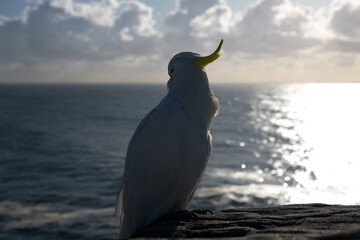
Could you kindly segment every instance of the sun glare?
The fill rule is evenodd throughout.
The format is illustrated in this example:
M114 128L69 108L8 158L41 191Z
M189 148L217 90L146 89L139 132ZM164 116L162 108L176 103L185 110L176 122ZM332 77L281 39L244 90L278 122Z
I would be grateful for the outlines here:
M302 163L306 168L306 172L298 171L294 177L297 182L305 188L308 192L301 196L296 196L296 190L289 195L295 194L295 196L290 196L295 202L301 200L307 202L350 203L360 196L360 190L358 186L358 176L360 167L358 146L360 130L360 115L358 109L358 105L360 102L359 85L353 84L349 88L349 85L313 84L305 85L293 98L294 102L294 116L300 121L295 126L295 132L300 136L303 141L301 148L306 149L309 153L308 157Z

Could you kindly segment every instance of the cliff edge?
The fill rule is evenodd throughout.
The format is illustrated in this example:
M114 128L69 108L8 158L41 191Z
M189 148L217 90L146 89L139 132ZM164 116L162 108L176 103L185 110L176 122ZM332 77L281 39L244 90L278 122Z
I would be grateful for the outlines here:
M136 238L225 238L248 239L318 239L326 240L335 239L360 239L360 205L347 206L343 205L307 204L299 204L297 205L289 205L259 208L246 208L230 209L219 211L200 210L184 211L166 216L154 224L145 228L134 236Z

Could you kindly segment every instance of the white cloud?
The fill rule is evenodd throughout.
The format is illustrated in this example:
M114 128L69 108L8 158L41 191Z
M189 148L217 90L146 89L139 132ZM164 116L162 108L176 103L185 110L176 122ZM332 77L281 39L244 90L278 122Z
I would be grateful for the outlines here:
M121 37L122 41L126 42L135 40L134 39L134 37L129 34L130 30L128 27L123 28L120 32L120 39Z
M70 0L52 2L44 1L35 7L27 10L24 20L16 19L5 20L0 29L0 61L4 63L17 61L29 64L50 59L85 61L116 59L125 55L146 55L150 48L161 35L154 27L155 23L152 17L152 9L137 1L121 2L105 0L98 3L75 3Z
M160 36L160 33L154 28L155 22L152 17L153 11L151 7L149 7L142 3L134 1L128 2L122 2L123 9L120 17L117 18L116 23L117 27L123 26L127 27L131 27L134 32L139 36L144 37Z
M236 21L229 37L231 40L234 47L241 52L252 55L266 55L281 56L294 53L300 50L312 47L319 43L316 39L305 37L305 27L309 20L311 11L306 8L286 0L267 0L265 1L261 1L247 10L242 17Z
M199 51L203 50L203 45L201 41L195 36L191 35L192 30L192 26L190 24L192 20L203 13L208 9L215 5L219 4L221 0L199 0L195 1L189 0L177 0L175 10L169 13L165 18L163 24L163 36L162 41L161 48L165 49L164 54L168 57L170 57L179 51ZM166 49L171 49L171 52Z
M329 26L333 32L335 37L328 42L327 45L328 49L335 51L342 51L350 53L360 53L360 2L351 0L345 0L341 1L334 1L330 8L331 16Z
M233 12L225 0L177 0L175 9L166 16L162 23L156 25L152 8L136 0L125 1L115 0L106 0L90 2L78 2L71 0L45 0L33 5L26 10L21 18L7 18L0 15L0 70L11 71L30 69L56 69L56 65L74 72L73 66L81 66L81 69L92 70L96 64L97 71L105 70L136 68L145 69L141 65L147 63L153 66L160 62L162 64L170 59L172 55L180 51L194 51L205 54L209 53L209 48L216 46L221 38L225 39L224 49L226 58L252 66L266 62L271 65L301 66L301 61L307 61L325 63L328 56L336 56L332 61L344 66L356 64L356 59L360 51L360 2L356 0L335 0L328 7L317 10L295 3L295 0L260 0L250 6L243 12Z
M218 4L214 5L206 10L202 14L195 17L190 21L191 33L193 36L201 38L214 38L216 35L218 38L222 35L227 35L232 25L232 19L233 15L232 11L225 1L222 1Z
M98 25L112 27L115 21L117 12L121 4L115 0L104 0L99 2L81 3L73 2L73 0L54 0L51 4L52 6L62 8L64 9L66 13L70 15L84 18Z

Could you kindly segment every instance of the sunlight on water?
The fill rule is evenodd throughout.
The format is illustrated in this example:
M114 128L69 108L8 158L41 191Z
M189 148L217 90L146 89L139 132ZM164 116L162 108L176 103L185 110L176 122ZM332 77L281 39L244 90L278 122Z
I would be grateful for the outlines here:
M294 102L294 116L301 121L295 126L295 130L303 140L302 147L309 150L309 155L304 163L307 170L306 172L297 172L294 177L296 181L300 184L307 190L306 194L297 194L296 191L289 193L290 201L295 202L301 201L308 202L318 202L341 203L345 204L352 203L356 200L360 203L360 189L358 186L358 176L360 168L360 156L358 146L359 146L360 122L359 106L360 100L360 85L355 84L343 85L327 85L307 85L299 91L292 97ZM314 176L309 178L309 172L314 172Z
M331 84L308 84L306 85L288 85L278 98L264 98L261 104L267 106L263 109L270 109L277 114L268 114L263 110L255 116L260 117L259 128L264 132L270 132L274 129L282 138L287 139L289 143L274 144L272 156L281 155L283 159L279 161L269 160L274 162L275 171L279 177L284 176L283 187L285 187L285 197L289 203L310 202L352 204L360 202L360 189L358 185L358 176L360 168L360 156L358 148L360 129L360 116L359 112L360 94L360 85L356 84L335 85ZM292 173L283 167L284 161L298 168ZM263 143L267 144L275 141L270 137L264 139ZM293 179L295 183L291 185L287 183ZM265 124L268 117L270 125Z
M360 153L358 149L360 130L360 116L359 112L360 94L360 84L290 84L289 85L243 86L239 89L234 88L216 91L221 105L221 110L212 130L214 137L214 144L213 153L203 180L195 196L192 207L201 207L211 202L209 208L221 209L226 207L261 206L291 203L310 203L314 202L344 204L360 204L360 192L358 176L360 168Z

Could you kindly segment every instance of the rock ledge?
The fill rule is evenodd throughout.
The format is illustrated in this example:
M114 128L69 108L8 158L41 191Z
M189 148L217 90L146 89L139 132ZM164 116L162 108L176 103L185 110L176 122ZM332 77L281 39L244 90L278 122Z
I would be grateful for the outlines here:
M200 210L184 211L174 214L165 217L154 224L145 228L134 236L136 238L225 238L248 239L346 239L360 239L360 205L349 206L339 205L311 204L302 204L298 205L289 205L259 208L248 208L230 209L219 211Z

